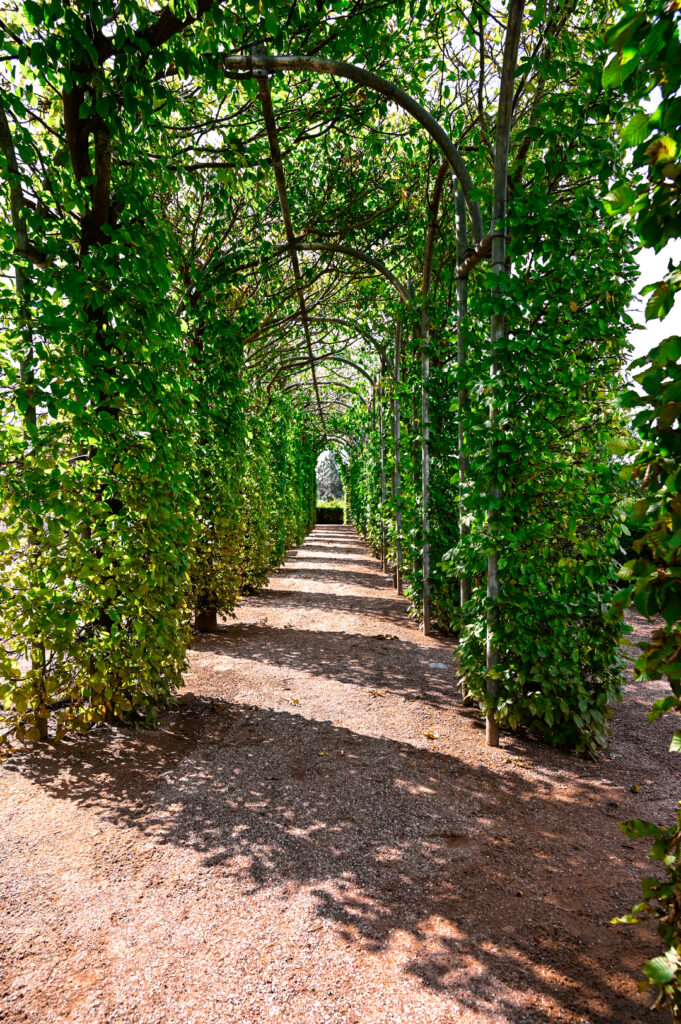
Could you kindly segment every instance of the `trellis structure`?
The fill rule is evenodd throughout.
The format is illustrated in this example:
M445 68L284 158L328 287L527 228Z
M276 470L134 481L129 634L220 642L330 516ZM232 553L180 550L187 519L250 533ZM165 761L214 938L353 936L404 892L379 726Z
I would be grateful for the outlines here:
M485 714L487 743L498 744L500 725L589 753L608 742L609 705L622 688L621 625L610 613L622 522L616 458L632 445L618 407L633 279L632 238L612 212L634 217L647 244L673 237L674 140L659 131L673 132L679 31L676 5L627 15L611 37L616 54L603 70L605 30L617 8L578 0L508 0L506 7L464 4L287 1L180 0L157 11L147 0L7 0L0 28L0 741L41 741L117 719L151 723L182 681L190 629L217 630L242 593L258 588L315 521L314 463L323 445L344 449L347 507L429 634L434 624L458 632L458 668L463 691ZM675 693L653 713L678 711L675 552L669 533L676 490L668 471L676 365L672 337L643 376L651 400L636 422L646 440L636 465L655 526L630 564L638 609L666 617L638 665L663 669ZM662 83L664 106L650 119L620 87L641 98ZM672 273L650 298L656 312L669 307L675 287ZM633 163L625 164L622 138L638 146Z
M230 502L253 503L248 461L269 457L277 462L277 552L286 538L289 512L285 459L262 435L263 423L282 424L310 448L344 437L368 488L355 510L379 549L383 564L394 563L396 587L407 586L426 635L433 621L460 629L464 683L486 712L488 743L498 743L498 719L514 726L519 706L531 723L550 723L557 701L545 705L526 651L518 663L509 635L520 600L514 590L524 570L513 562L521 516L503 508L534 492L531 472L519 463L503 478L509 398L533 357L524 340L532 297L520 291L506 252L509 188L526 226L536 224L518 186L540 131L544 100L564 87L536 25L544 24L553 45L577 14L524 12L522 0L511 0L505 15L482 11L458 37L481 66L475 90L464 72L447 74L455 95L447 110L433 72L422 88L404 51L387 72L378 52L348 63L349 44L304 41L305 54L282 56L263 50L286 50L286 39L259 20L257 31L235 43L224 23L200 35L192 54L182 42L210 11L205 3L184 17L169 10L155 20L145 8L121 36L107 31L120 12L89 15L84 30L90 50L76 33L64 53L63 134L68 159L55 160L49 190L24 170L35 138L60 134L37 105L32 137L15 109L0 140L11 180L10 203L18 257L14 279L23 311L21 374L11 412L28 438L41 435L54 407L56 430L78 420L54 383L40 390L51 359L42 310L68 307L73 281L84 282L75 332L56 333L61 362L52 380L68 376L69 338L83 336L92 388L69 465L86 464L93 478L81 491L98 495L103 522L131 523L130 497L108 481L98 461L121 417L109 381L136 374L142 338L173 337L150 361L155 408L161 408L170 390L192 406L190 434L197 453L190 460L166 429L168 464L192 465L196 483L182 493L197 504L206 536L199 543L197 623L215 623L219 609L230 610L241 570L230 571ZM414 202L396 174L382 202L357 202L356 214L336 209L335 180L351 191L358 139L389 139L391 155L426 194ZM585 626L575 654L580 667L574 708L559 713L589 736L601 728L595 718L583 726L579 699L600 716L598 687L609 693L610 668L589 663ZM97 595L98 610L74 627L85 648L112 645L118 628L110 613L126 593L114 571ZM140 185L139 161L154 182L154 230L143 241L151 253L155 236L161 250L143 262L127 208ZM12 559L42 549L44 491L36 506L12 494L27 526ZM50 225L78 206L65 258L54 243ZM381 190L381 163L370 154L360 168L367 189ZM355 124L340 158L317 138ZM295 149L300 140L323 185L317 197ZM167 267L172 310L154 293L156 268ZM508 180L511 123L523 125L512 182ZM500 617L500 553L506 558L507 605ZM112 443L111 466L128 466L124 440ZM260 536L254 517L245 514L234 535ZM580 416L597 406L566 384ZM592 116L593 152L604 151L598 132L608 114ZM136 394L137 435L146 436L145 404ZM208 584L212 565L225 575L222 597ZM515 237L515 257L527 268L534 257ZM135 339L128 356L115 339L120 327ZM580 530L567 523L561 545L574 547ZM122 98L132 88L141 107L130 116ZM48 46L44 90L52 89L53 57ZM582 221L599 231L601 214L581 211ZM61 188L64 196L44 218L42 212ZM457 576L456 600L442 573ZM278 214L271 204L270 172L276 185ZM599 372L605 381L608 357L599 351ZM266 559L246 577L260 582ZM22 62L21 33L9 33ZM459 117L459 107L474 110L470 125ZM163 93L167 102L148 101L146 91ZM153 310L163 309L163 330L153 322ZM14 136L21 136L21 160L14 159ZM325 131L307 129L318 112ZM129 293L114 281L131 273ZM124 631L130 642L134 616L128 614ZM79 670L86 674L95 656L88 653ZM520 390L517 408L527 409L527 395ZM184 360L189 388L176 370ZM49 245L35 244L42 225ZM550 585L561 565L545 570ZM97 527L101 551L110 542ZM572 467L580 455L561 453ZM58 574L49 594L61 594ZM553 142L535 147L550 155ZM403 75L410 89L391 81Z
M256 77L287 241L286 248L292 264L312 379L321 421L325 425L318 385L301 273L297 255L298 250L338 252L364 260L385 276L395 288L403 301L409 298L409 284L404 285L376 258L348 247L327 243L305 244L297 241L291 217L274 110L268 80L269 75L278 71L304 71L346 78L379 93L401 107L425 129L438 145L445 158L435 179L425 246L420 324L422 385L421 392L422 613L424 635L431 633L430 580L430 425L429 392L430 368L430 329L429 302L432 255L439 207L448 166L455 177L470 216L472 237L475 247L470 253L464 252L456 277L464 282L473 267L491 250L494 273L500 273L504 269L506 229L505 224L509 140L514 82L524 5L524 0L511 0L509 11L497 120L494 187L495 202L490 233L485 237L479 205L472 197L473 183L465 161L444 129L421 104L398 87L372 72L346 63L302 56L271 56L256 46L248 57L227 55L220 59L221 67L228 72L234 70ZM494 612L492 608L489 613L487 643L487 690L492 699L496 698L497 688L495 674L498 658L494 641ZM488 596L495 604L499 598L498 553L493 549L488 559ZM378 384L381 457L381 499L386 501L382 400L384 391ZM500 733L492 710L487 716L487 743L498 746ZM504 334L503 315L495 313L492 319L491 335L492 345ZM381 558L384 569L386 560L385 529L381 527ZM459 318L465 315L464 293L461 288ZM399 554L395 585L400 586ZM400 485L397 467L395 488L399 493ZM490 400L490 420L494 414L494 402ZM380 368L382 377L386 368L384 359ZM498 500L501 494L495 491L492 496ZM462 583L462 596L467 592Z

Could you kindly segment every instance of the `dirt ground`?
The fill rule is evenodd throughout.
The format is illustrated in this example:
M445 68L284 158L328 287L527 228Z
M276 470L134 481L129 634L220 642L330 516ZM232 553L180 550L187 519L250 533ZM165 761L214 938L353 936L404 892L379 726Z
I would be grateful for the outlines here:
M499 750L485 748L478 716L461 707L452 660L453 641L423 637L377 564L350 526L322 526L295 550L264 592L243 602L236 618L195 642L181 704L155 733L102 729L49 750L14 755L0 768L0 1020L7 1022L162 1024L455 1024L622 1024L657 1020L635 988L642 961L658 950L653 928L609 925L637 899L647 846L626 839L616 822L632 815L670 821L677 799L667 723L646 724L646 711L664 684L631 685L615 713L613 746L595 763L506 735Z

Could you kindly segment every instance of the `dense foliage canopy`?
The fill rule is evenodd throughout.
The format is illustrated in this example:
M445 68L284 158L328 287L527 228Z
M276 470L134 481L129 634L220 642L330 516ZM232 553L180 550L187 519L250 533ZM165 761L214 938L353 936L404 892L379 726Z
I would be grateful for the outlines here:
M635 387L624 395L623 405L634 412L635 437L630 445L634 458L622 475L636 483L638 495L635 511L643 535L633 543L633 557L623 565L619 575L629 584L617 596L615 605L621 608L631 601L647 618L657 617L656 627L636 663L635 670L642 679L667 678L673 693L653 704L649 720L672 714L678 724L681 706L681 434L678 427L681 410L681 336L673 334L633 364ZM614 52L602 78L611 87L624 86L632 97L655 102L641 105L621 131L624 143L633 150L632 168L607 197L611 210L633 224L642 244L659 252L670 241L681 237L681 5L672 2L661 9L652 3L626 13L607 37ZM654 839L649 857L665 866L665 878L644 878L643 899L623 921L634 922L644 912L656 917L666 952L645 964L646 980L641 987L655 986L658 990L657 1007L668 1006L675 1021L681 1020L681 801L675 822L667 827L632 819L621 826L628 835ZM671 258L663 280L645 285L647 320L664 319L672 310L681 285L681 260ZM681 728L673 733L670 750L681 754Z
M484 711L492 744L500 727L529 730L549 742L589 753L607 744L610 707L622 686L621 619L612 613L612 594L625 582L619 601L665 618L639 664L640 673L669 677L673 693L654 714L679 711L679 337L666 340L638 373L639 388L622 400L636 240L658 248L679 232L679 3L627 12L581 0L509 0L508 5L340 0L333 3L181 0L162 8L147 0L5 0L0 25L0 324L0 684L6 739L41 740L105 720L152 720L180 683L191 628L213 630L246 590L259 587L315 520L315 463L323 448L336 451L349 517L395 574L423 627L456 631L463 693ZM621 571L622 497L641 484L646 537ZM669 978L649 976L678 1015L679 902L667 932ZM670 311L681 276L672 266L665 280L650 287L649 315ZM653 115L640 105L657 83L665 99Z

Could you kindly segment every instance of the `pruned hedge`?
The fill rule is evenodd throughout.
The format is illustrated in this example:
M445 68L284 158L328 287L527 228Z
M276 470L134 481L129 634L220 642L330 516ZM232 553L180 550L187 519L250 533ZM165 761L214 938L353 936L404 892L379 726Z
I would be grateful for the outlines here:
M344 521L344 509L340 507L317 506L316 513L316 520L317 524L342 524Z

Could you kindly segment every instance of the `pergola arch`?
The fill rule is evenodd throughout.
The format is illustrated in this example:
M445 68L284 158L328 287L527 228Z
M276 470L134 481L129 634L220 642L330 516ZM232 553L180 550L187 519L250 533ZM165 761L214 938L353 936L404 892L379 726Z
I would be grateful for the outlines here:
M376 385L374 379L368 371L357 362L335 353L325 353L315 357L315 364L319 364L325 362L335 362L347 365L352 367L365 377L373 389ZM292 360L287 363L282 365L274 376L269 382L267 386L268 394L276 381L294 374L305 367L307 361L304 357L297 360Z
M408 304L410 300L408 288L399 280L379 258L354 247L339 243L312 243L296 241L293 245L287 244L279 247L284 253L293 248L300 252L325 252L348 256L372 267L376 270L395 288L403 302Z
M430 332L429 299L433 249L441 197L448 165L457 181L469 214L473 247L464 253L464 263L457 267L457 277L466 278L472 267L491 250L493 235L484 236L482 216L479 205L472 195L473 183L463 157L439 122L413 97L376 73L346 62L306 56L271 56L259 47L253 47L250 55L225 55L219 58L222 72L242 73L239 77L256 78L268 139L287 241L278 249L289 254L293 271L311 375L322 427L326 430L310 330L308 313L298 255L302 251L335 252L365 262L384 276L396 290L406 307L414 299L411 283L402 284L380 259L344 243L304 242L296 237L292 222L269 80L278 71L303 71L347 79L378 93L403 109L422 126L436 143L444 156L435 179L424 253L420 326L422 382L421 393L422 452L421 457L422 503L422 523L423 629L425 634L430 633L430 522L429 518L430 438L429 384L430 372ZM382 412L382 387L380 408L382 497L385 502L385 457ZM399 405L395 407L395 430L399 417ZM387 360L382 352L381 361L383 374ZM385 538L383 529L382 549L385 562ZM504 119L510 120L509 103ZM499 218L495 208L495 223Z
M67 82L62 100L64 125L52 120L52 111L43 126L50 133L45 154L53 154L52 136L68 143L59 151L71 155L71 168L58 159L53 166L62 170L40 180L38 162L43 159L42 137L30 162L35 185L27 179L25 214L35 230L44 223L50 253L69 290L86 304L80 311L93 335L83 331L87 347L94 337L128 373L126 359L137 367L138 355L130 341L131 356L116 343L127 335L117 329L130 302L132 327L151 336L153 323L139 319L138 308L164 280L170 283L149 316L157 312L168 316L165 341L159 336L159 355L153 365L160 406L173 411L161 387L167 375L175 372L175 351L178 355L178 389L194 374L198 387L186 389L199 429L222 444L218 414L229 424L231 394L235 394L235 434L244 410L256 416L274 385L297 390L294 400L287 398L273 419L279 424L287 415L296 428L286 427L288 440L300 426L315 445L322 443L325 418L343 420L333 401L358 393L357 408L347 418L348 428L368 439L372 539L377 544L378 516L391 516L394 505L379 502L376 416L380 416L383 472L383 428L394 407L395 462L399 452L399 401L403 403L403 422L410 425L405 447L405 509L414 561L414 594L419 595L419 506L423 508L424 631L428 631L427 563L430 330L434 338L452 309L453 273L463 283L470 269L492 249L497 288L483 281L471 322L471 352L481 332L480 317L494 308L488 359L483 345L480 360L470 360L471 373L459 375L458 417L467 399L461 382L470 382L472 414L469 431L481 459L472 461L474 469L488 454L494 480L486 486L463 493L459 510L467 503L475 530L488 531L489 649L492 654L499 567L494 514L501 539L507 498L501 491L512 491L517 479L504 476L504 435L510 391L503 393L503 372L512 378L505 335L514 324L514 302L522 314L522 301L514 289L507 289L502 302L505 262L505 205L508 191L509 122L516 115L524 132L539 109L528 120L513 95L523 3L509 0L502 74L499 78L496 57L488 78L489 94L482 74L478 115L469 117L457 140L471 139L470 167L486 179L485 160L477 157L478 138L491 143L492 107L498 95L493 202L484 222L467 162L443 124L439 124L423 104L430 104L439 68L430 65L430 28L411 54L401 48L410 43L398 18L399 48L350 48L351 35L337 37L330 45L349 60L390 63L404 82L425 58L427 84L412 96L371 69L314 55L269 56L258 51L206 56L202 63L196 46L240 47L239 32L219 32L220 25L210 20L192 44L190 60L183 40L164 65L160 58L145 70L146 57L138 59L133 39L143 31L133 24L122 42L106 33L118 16L117 8L102 38L107 53L90 54L92 61ZM443 109L454 109L454 123L463 122L473 93L466 94L465 70L456 81L459 50L448 68L443 65L440 96L449 97L451 83L456 86L452 107L442 99ZM30 414L42 416L36 395L51 395L47 372L53 364L36 348L37 386L25 390L19 361L18 393L23 404L27 390ZM294 233L277 135L272 94L280 110L284 154L299 171L299 187L290 191L299 234ZM20 107L13 107L17 138L31 151L33 124L41 124L39 99L30 99L31 118L24 124ZM119 295L116 274L137 266L149 275L149 295L134 289ZM267 136L250 88L249 96L233 96L224 87L230 76L257 80ZM108 416L110 381L93 363L93 410ZM441 422L450 434L438 450L454 465L457 454L452 431L454 404L443 404ZM306 35L296 26L276 38L302 40L299 47L310 50L330 47L327 36ZM451 206L444 197L451 177L458 184L456 202L457 241L463 240L470 222L471 247L452 244L454 232ZM55 57L46 50L45 68L79 59L78 42ZM144 251L145 223L139 211L149 202L148 229L159 228L159 240ZM272 191L267 148L268 142L287 239L282 233ZM8 195L13 203L24 187L24 168L12 172ZM350 139L339 158L335 139L317 144L318 137L336 130ZM140 168L150 171L150 189L133 193ZM71 276L71 253L77 266L86 270L87 291ZM256 256L261 270L240 274L236 264ZM457 286L459 329L466 314L465 288ZM389 376L399 383L400 347L404 328L406 347L402 347L404 386L393 389ZM136 92L129 97L119 87L125 73L133 76ZM496 662L488 657L489 696L494 699ZM197 168L230 168L225 174L192 177ZM76 207L58 197L63 184L68 201L72 185L81 197ZM59 239L49 218L63 219L68 228ZM227 158L224 160L190 163L200 152ZM39 64L19 43L19 63ZM259 15L249 30L271 36ZM345 327L355 316L365 330L345 333ZM287 76L281 88L269 87L270 75ZM421 383L421 452L419 455L418 383ZM444 478L437 485L445 496L455 477ZM20 224L14 233L20 239L16 256L25 257ZM83 173L82 165L96 157L93 176ZM155 261L154 252L168 251L165 267ZM466 475L462 458L457 465L459 485ZM371 415L366 417L360 402L370 397ZM174 306L179 301L176 318L166 306L166 293ZM493 34L495 55L504 35ZM100 265L93 255L100 246L105 262ZM298 406L307 405L311 416L300 417ZM174 77L165 98L164 76ZM17 269L14 284L21 295L21 275ZM419 499L419 467L422 467L423 496ZM473 557L464 571L478 573ZM484 62L485 41L480 31L481 62ZM437 398L451 398L444 385ZM222 117L223 103L235 107ZM208 11L202 0L197 19ZM290 259L293 270L275 260ZM282 49L298 47L298 43L281 43ZM459 330L459 353L466 336ZM390 335L396 319L395 345Z
M231 70L244 73L243 77L263 78L280 71L305 71L347 79L385 97L410 114L432 137L448 161L465 197L471 222L471 234L475 245L482 241L484 233L482 215L478 202L472 198L473 183L464 159L442 126L416 99L394 84L375 73L347 62L300 55L272 56L254 47L250 55L224 55L219 58L220 68L227 73Z

